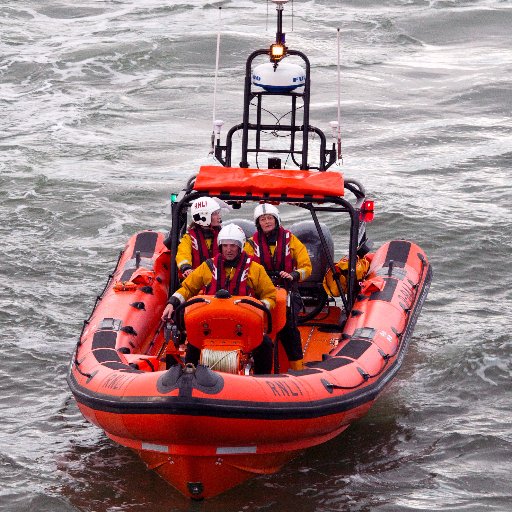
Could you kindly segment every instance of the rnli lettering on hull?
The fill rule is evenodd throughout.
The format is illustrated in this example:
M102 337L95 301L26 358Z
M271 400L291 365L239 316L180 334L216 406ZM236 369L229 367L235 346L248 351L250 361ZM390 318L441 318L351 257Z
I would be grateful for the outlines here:
M301 388L298 384L293 381L289 384L280 380L266 380L266 383L276 397L304 396Z

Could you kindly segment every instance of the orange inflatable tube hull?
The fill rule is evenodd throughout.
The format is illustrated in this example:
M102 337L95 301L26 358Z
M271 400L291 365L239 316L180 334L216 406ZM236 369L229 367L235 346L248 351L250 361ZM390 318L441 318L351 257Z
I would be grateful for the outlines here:
M307 324L300 327L306 365L305 370L258 376L217 372L200 365L194 370L173 362L180 361L181 349L165 341L159 318L167 301L170 255L163 244L163 234L146 231L133 236L126 247L113 275L85 326L70 365L68 383L84 417L105 431L111 439L136 451L146 463L182 493L196 499L214 496L255 475L275 472L299 452L337 436L354 421L365 415L374 401L399 370L430 283L432 272L424 251L411 242L393 241L384 245L374 254L368 275L361 284L361 291L343 327L337 330L332 326L341 324L340 309L332 305L323 317L327 328ZM279 302L272 319L277 326L283 324L283 305ZM280 369L288 368L286 359L280 346ZM258 317L255 322L265 323Z

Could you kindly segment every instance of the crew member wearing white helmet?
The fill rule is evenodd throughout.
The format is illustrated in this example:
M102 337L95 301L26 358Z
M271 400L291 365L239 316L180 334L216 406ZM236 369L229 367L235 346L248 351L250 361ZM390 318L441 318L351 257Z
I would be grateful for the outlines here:
M162 321L168 321L176 307L199 293L202 289L206 287L206 294L214 294L221 289L225 289L232 295L242 295L253 296L261 301L271 310L275 305L276 295L276 289L262 265L254 261L243 249L246 240L243 230L235 224L229 224L221 229L217 237L220 251L216 256L205 261L196 269L190 273L181 286L170 298L162 316ZM273 348L270 338L264 336L263 342L253 353L255 374L271 373ZM186 362L191 362L197 365L200 353L196 348L189 344L187 347Z
M196 268L207 259L215 256L219 253L217 239L222 224L221 211L224 203L215 198L207 197L200 197L192 202L191 207L191 211L192 221L186 233L182 238L177 249L176 260L177 265L183 276L186 277Z
M291 284L303 281L309 277L312 271L311 261L307 249L297 237L282 227L278 208L271 204L265 203L258 205L254 211L254 220L257 231L246 244L245 249L248 254L253 255L255 261L260 262L271 276L274 284ZM303 369L303 355L300 334L297 325L297 319L301 305L301 300L297 290L291 292L291 304L288 312L286 326L278 333L290 362L291 368L295 370Z

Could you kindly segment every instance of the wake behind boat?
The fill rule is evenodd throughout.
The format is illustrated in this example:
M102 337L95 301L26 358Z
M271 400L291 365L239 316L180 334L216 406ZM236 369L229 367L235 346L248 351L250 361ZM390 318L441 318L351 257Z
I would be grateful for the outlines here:
M276 41L268 48L254 51L246 62L243 122L227 131L225 145L220 142L221 121L215 123L213 152L221 166L203 166L173 198L171 230L166 240L164 234L146 230L131 237L84 327L71 362L68 383L84 417L104 430L111 439L136 451L145 462L182 493L196 499L212 497L256 475L276 472L300 451L333 438L364 415L401 366L431 280L432 271L426 255L413 241L393 240L372 252L365 228L373 219L373 203L360 183L329 169L339 157L339 123L333 123L334 142L329 146L325 133L310 124L310 64L305 54L286 47L282 24L283 0L275 0L278 15ZM160 320L168 300L180 287L182 277L175 260L180 240L186 232L192 202L203 197L218 198L240 215L228 221L241 226L248 238L256 230L248 217L257 204L279 205L302 213L289 230L306 246L313 266L310 277L297 285L303 304L298 320L305 369L294 370L277 334L286 323L290 305L290 287L278 286L275 307L271 310L253 296L231 295L222 290L212 295L203 293L177 306L172 326ZM261 376L254 373L254 352L265 334L273 341L272 371ZM201 351L200 365L184 363L187 344ZM286 110L287 115L267 115L277 106ZM257 165L266 158L265 169ZM255 64L262 56L267 62Z

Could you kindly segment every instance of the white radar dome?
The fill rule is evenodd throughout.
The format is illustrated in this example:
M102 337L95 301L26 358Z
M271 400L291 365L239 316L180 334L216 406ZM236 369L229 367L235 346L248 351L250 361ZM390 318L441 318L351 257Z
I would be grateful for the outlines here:
M270 62L258 65L254 68L252 74L252 83L268 92L289 92L299 87L304 87L306 74L304 70L300 65L284 62L279 63L278 67L274 71L274 65Z

